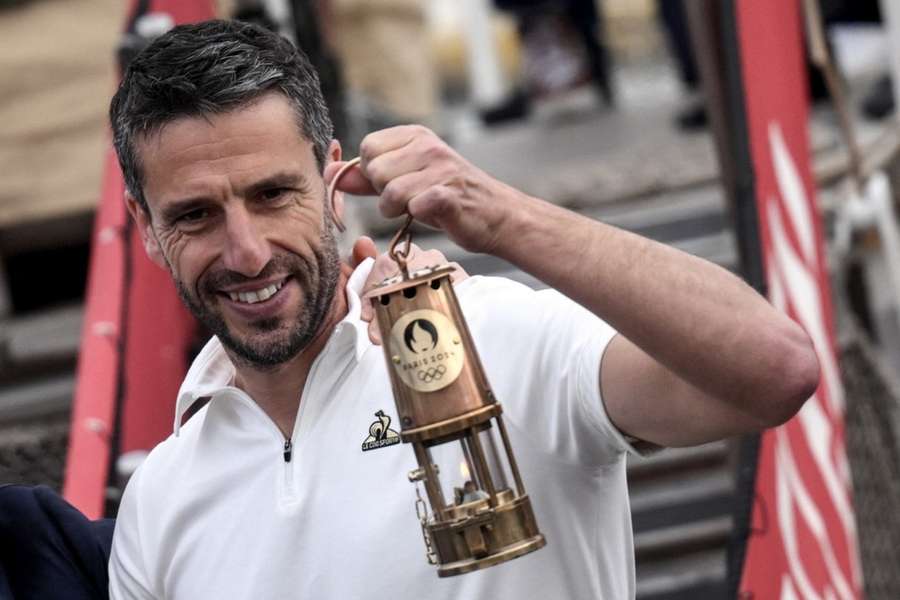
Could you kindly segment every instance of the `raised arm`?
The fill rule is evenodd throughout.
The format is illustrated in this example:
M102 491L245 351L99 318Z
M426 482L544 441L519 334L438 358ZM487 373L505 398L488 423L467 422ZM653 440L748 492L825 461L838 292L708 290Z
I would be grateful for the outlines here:
M445 231L450 238L467 250L493 254L514 264L588 308L620 332L604 353L598 379L608 416L625 433L656 444L674 446L694 444L780 424L796 413L818 384L818 362L806 333L738 278L714 264L628 232L586 218L516 190L471 165L426 128L407 125L376 132L363 139L361 170L342 179L340 189L359 194L379 194L381 212L389 218L409 211L416 219ZM330 165L325 178L329 181L339 165Z

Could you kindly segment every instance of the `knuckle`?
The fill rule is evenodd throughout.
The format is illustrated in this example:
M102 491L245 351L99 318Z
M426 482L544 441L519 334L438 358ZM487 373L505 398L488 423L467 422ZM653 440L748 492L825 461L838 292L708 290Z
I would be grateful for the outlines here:
M428 128L423 125L419 124L415 124L410 126L413 134L420 137L435 137L433 132Z
M432 187L431 194L431 199L433 203L441 206L450 202L453 195L450 189L444 185Z
M446 147L440 141L435 139L434 141L430 140L425 146L423 152L426 158L430 162L435 162L446 157L447 156Z
M386 183L385 179L384 168L381 162L377 161L369 162L365 167L365 175L379 190L385 187Z
M359 153L363 160L370 160L374 155L374 143L372 140L371 133L363 138L359 146Z
M385 200L391 203L399 203L403 201L404 197L404 192L403 187L396 179L387 182L383 187L381 195Z
M384 216L390 218L398 216L403 213L403 206L390 200L382 195L379 200L378 204L379 210Z

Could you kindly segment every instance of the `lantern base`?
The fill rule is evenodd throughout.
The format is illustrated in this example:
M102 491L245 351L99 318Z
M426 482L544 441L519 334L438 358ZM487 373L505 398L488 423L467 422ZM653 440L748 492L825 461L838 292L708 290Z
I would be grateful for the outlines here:
M528 495L516 497L510 489L503 489L496 495L497 507L491 507L488 499L481 499L454 507L447 514L448 520L427 524L427 528L434 544L438 560L438 576L443 577L453 576L492 566L515 558L541 548L546 544L545 538L538 530Z
M438 576L443 578L459 575L496 565L524 555L541 548L547 544L543 534L539 534L514 546L508 548L497 554L480 559L466 559L442 565L438 568Z

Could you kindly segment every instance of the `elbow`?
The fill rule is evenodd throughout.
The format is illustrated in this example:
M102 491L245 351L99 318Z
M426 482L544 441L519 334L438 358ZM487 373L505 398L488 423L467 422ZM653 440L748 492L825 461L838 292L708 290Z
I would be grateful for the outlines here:
M765 427L776 427L783 424L796 415L808 399L814 395L820 383L820 365L813 345L807 334L798 327L799 335L795 335L793 340L786 342L777 357L777 367L772 371L776 378L770 379L767 407L763 418Z

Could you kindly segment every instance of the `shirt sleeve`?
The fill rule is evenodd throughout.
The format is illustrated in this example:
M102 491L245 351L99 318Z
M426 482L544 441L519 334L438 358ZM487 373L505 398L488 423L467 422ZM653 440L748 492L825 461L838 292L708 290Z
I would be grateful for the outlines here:
M490 382L504 408L507 422L535 445L565 461L600 466L620 460L624 452L642 454L640 450L617 429L608 416L601 394L599 375L604 353L617 332L595 315L560 293L551 289L535 291L511 281L487 277L464 281L458 288L467 319L471 317L473 334Z
M129 482L123 495L116 521L109 566L109 596L111 600L152 600L158 597L151 592L145 566L144 555L140 533L140 516L138 508L142 469L138 469Z

